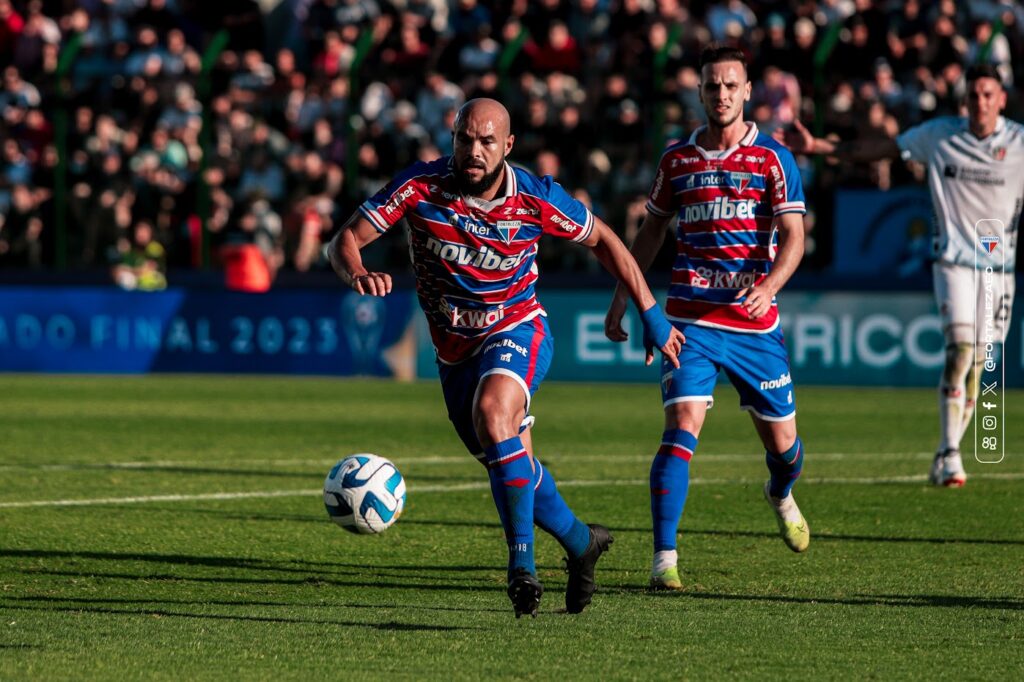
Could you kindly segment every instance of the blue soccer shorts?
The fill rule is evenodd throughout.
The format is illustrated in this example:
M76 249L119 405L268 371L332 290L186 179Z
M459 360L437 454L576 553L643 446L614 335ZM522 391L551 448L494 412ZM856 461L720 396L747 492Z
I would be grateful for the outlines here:
M685 335L686 341L679 355L680 368L676 369L663 359L661 387L664 406L686 401L706 401L709 408L714 404L713 392L719 372L723 370L739 394L741 408L766 421L784 421L795 417L795 402L789 363L781 329L777 328L769 333L742 333L678 322L674 325Z
M506 375L516 381L524 391L525 415L520 431L530 426L534 420L529 415L531 399L549 370L553 353L553 340L546 319L541 315L512 329L489 335L476 354L461 363L451 365L438 362L439 373L448 414L459 436L471 454L478 455L484 450L474 429L472 413L478 387L485 377L494 374Z

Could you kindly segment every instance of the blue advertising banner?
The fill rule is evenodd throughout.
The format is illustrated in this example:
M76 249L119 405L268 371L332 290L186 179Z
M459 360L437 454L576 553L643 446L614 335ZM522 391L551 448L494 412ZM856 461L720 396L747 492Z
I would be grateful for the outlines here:
M359 374L410 378L414 372L413 294L400 291L384 299L360 296L348 290L282 291L256 295L221 291L174 289L151 293L127 292L111 288L4 287L0 292L0 371L128 373L156 372L221 372L344 375Z
M940 320L931 294L920 292L907 293L791 292L780 295L781 320L796 385L936 386L945 356ZM625 322L631 339L620 345L606 339L603 330L604 316L610 293L551 291L540 294L555 341L555 353L548 379L571 381L619 381L656 383L659 379L658 364L645 368L639 318L631 307ZM1015 312L1004 355L1007 385L1024 387L1024 364L1021 315ZM436 377L428 338L420 344L418 376Z
M841 275L872 275L883 274L888 277L910 277L926 271L932 243L932 222L933 210L927 188L921 187L903 187L887 191L843 189L835 192L833 271Z
M361 296L347 290L288 290L259 294L177 289L154 293L125 292L112 288L6 287L0 290L0 371L110 373L178 372L275 373L436 378L436 367L424 320L410 291L395 292L384 299ZM929 293L789 292L780 296L783 328L796 384L916 386L936 386L944 352L940 321ZM658 382L659 367L644 367L639 318L631 308L625 323L631 339L619 345L604 338L603 322L610 291L543 291L541 295L556 342L549 380ZM1024 386L1024 328L1019 310L1014 315L1003 358L1008 386Z

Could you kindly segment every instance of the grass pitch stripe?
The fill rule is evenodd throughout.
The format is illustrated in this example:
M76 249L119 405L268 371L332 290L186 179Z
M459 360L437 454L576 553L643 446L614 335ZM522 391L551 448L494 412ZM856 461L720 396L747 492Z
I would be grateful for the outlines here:
M109 498L46 500L0 502L0 509L40 507L91 506L170 502L207 501L285 497L310 497L322 495L322 489L287 490L206 493L179 495L162 495ZM927 475L911 475L907 476L859 478L809 478L801 481L801 485L865 485L923 483L927 481ZM560 481L558 487L611 487L648 485L648 479L623 479L617 480L581 479ZM410 492L419 493L452 492L490 489L489 481L475 481L457 484L410 486ZM730 478L698 478L690 479L690 485L761 485L764 479ZM1024 472L1007 472L1003 473L980 473L971 475L971 480L1024 480Z

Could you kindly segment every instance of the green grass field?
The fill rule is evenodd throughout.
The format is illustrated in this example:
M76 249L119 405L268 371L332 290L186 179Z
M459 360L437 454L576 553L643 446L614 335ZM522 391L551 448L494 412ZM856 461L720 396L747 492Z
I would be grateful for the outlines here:
M561 613L565 577L558 545L538 535L538 569L547 589L539 618L515 621L504 592L504 544L483 471L462 449L449 425L437 385L313 379L202 377L0 377L0 679L462 679L901 678L1012 679L1024 668L1024 392L1007 395L1007 458L999 464L966 463L971 480L962 490L935 489L924 482L936 434L934 390L798 389L799 422L809 458L796 494L813 532L811 548L804 556L790 553L776 534L773 516L760 495L766 469L752 429L730 386L720 386L692 466L693 481L681 532L680 555L686 591L668 595L645 592L651 550L646 474L662 430L657 386L545 385L534 402L536 451L562 484L563 495L584 519L609 525L617 540L597 571L601 589L590 609L577 617ZM338 457L364 450L393 458L410 486L405 515L391 530L376 538L349 535L329 522L317 490Z

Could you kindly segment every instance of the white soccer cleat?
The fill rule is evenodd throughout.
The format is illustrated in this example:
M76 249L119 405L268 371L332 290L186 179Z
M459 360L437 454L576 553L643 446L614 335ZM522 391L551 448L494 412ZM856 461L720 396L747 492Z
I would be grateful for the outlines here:
M950 448L943 452L936 453L929 475L929 481L934 485L940 485L946 487L963 487L966 482L966 474L963 467L961 453L956 449Z
M765 498L775 513L780 533L787 546L793 551L799 553L805 551L809 547L810 535L808 524L799 509L792 494L782 499L774 497L770 494L770 480L764 485L764 494Z

